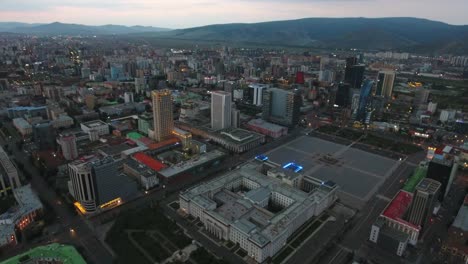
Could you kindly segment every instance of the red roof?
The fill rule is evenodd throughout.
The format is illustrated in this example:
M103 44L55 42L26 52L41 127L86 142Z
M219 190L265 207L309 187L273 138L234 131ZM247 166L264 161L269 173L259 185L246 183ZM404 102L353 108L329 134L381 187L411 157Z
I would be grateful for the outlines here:
M435 154L439 154L439 155L443 154L443 150L445 147L446 146L441 146L443 147L440 147L435 150Z
M141 152L134 154L133 157L142 163L146 165L152 169L156 171L160 171L162 169L166 167L164 164L157 160L149 156L142 152Z
M148 145L149 149L154 150L154 149L158 149L169 145L178 143L179 141L179 139L175 138L170 138L170 139L156 143L151 143L153 144Z
M383 216L404 224L414 228L418 230L420 229L420 227L410 223L405 220L401 219L410 206L413 198L413 196L411 193L401 190L398 193L386 208L382 214Z

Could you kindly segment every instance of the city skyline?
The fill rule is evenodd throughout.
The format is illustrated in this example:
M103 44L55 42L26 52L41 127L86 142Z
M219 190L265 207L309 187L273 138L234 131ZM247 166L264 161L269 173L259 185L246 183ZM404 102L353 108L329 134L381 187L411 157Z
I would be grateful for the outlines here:
M119 24L131 26L138 25L162 27L174 29L185 28L214 24L235 23L251 23L269 21L295 19L310 17L367 17L371 18L386 17L416 17L439 21L456 25L464 25L468 24L464 11L468 8L468 2L460 0L452 0L450 4L434 0L424 1L393 1L391 5L385 4L384 0L340 0L326 1L320 0L312 1L296 0L283 3L277 0L261 0L251 1L239 0L231 1L223 0L219 1L205 0L183 0L176 2L167 2L143 0L135 1L121 0L113 1L105 0L98 3L88 0L76 2L67 0L62 1L52 0L43 1L33 0L20 0L9 3L3 3L0 12L3 21L13 21L31 23L50 23L56 21L89 25Z

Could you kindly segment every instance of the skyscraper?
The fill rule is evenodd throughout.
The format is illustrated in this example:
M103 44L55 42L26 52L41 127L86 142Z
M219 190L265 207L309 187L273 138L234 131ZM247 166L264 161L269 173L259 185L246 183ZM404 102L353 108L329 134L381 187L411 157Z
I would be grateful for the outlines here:
M433 179L441 183L440 193L438 198L442 201L448 193L452 184L454 178L458 169L458 163L452 160L444 158L438 158L434 157L430 163L429 162L428 169L427 178Z
M65 159L68 160L73 160L77 158L78 156L78 152L76 143L76 139L75 135L61 135L57 141L57 142L61 147L62 154Z
M231 93L226 92L222 91L213 91L211 94L211 127L216 130L224 129L230 127L231 125L232 98Z
M370 80L366 80L362 86L360 91L359 104L357 111L356 120L360 121L364 121L366 119L367 115L367 108L370 101L370 96L374 82L375 81Z
M346 59L346 63L345 76L344 81L349 84L350 84L352 88L360 88L362 84L364 77L365 65L356 64L358 63L357 58L353 57Z
M338 86L338 89L336 94L335 103L337 105L340 107L347 107L351 102L351 86L348 84L344 83L340 83Z
M157 90L152 92L153 113L153 117L154 139L157 141L161 141L166 139L172 135L173 125L173 119L172 100L171 91L166 89L167 90Z
M299 119L301 103L301 95L296 91L290 91L277 88L271 88L263 91L263 109L262 118L267 121L281 125L292 127L298 123Z
M376 91L376 96L381 96L386 98L390 98L392 95L395 78L395 72L393 71L385 71L383 72L379 72L378 77Z
M408 219L411 223L415 225L424 227L429 219L434 209L441 186L441 183L435 180L426 178L421 181L416 187L412 202Z

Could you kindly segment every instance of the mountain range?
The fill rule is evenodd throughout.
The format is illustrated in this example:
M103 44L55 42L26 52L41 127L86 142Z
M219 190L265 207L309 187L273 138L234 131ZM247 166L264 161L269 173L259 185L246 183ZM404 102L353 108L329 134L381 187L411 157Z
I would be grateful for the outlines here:
M347 49L352 48L371 50L395 50L426 53L451 53L468 54L468 25L452 25L441 22L417 18L401 17L399 18L306 18L302 19L256 23L246 23L220 24L182 29L170 30L162 28L134 26L130 27L114 25L96 26L87 26L75 24L52 23L48 24L25 24L9 22L10 26L0 23L0 32L7 32L31 34L93 35L104 34L114 34L143 37L157 39L168 39L186 41L210 41L224 43L230 43L298 47L331 48Z
M56 22L45 24L32 24L16 22L0 22L0 32L42 35L110 35L114 34L116 35L136 33L147 32L156 32L169 30L169 29L147 26L133 26L111 25L93 26L78 24L71 24Z

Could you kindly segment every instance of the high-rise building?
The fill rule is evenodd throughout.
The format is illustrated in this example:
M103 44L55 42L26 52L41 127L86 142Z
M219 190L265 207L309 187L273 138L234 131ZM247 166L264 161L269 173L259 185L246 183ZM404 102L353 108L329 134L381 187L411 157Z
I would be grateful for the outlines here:
M77 158L78 156L78 152L76 143L76 139L75 135L62 135L57 139L57 143L60 145L63 157L67 160L73 160Z
M231 127L235 128L239 128L240 124L240 110L236 109L232 109L231 116Z
M395 72L393 71L382 71L384 72L379 72L378 77L376 91L376 96L381 96L387 98L391 98L392 95L395 78Z
M455 178L458 168L458 163L452 160L444 158L440 158L434 157L430 163L429 161L428 169L427 178L436 180L441 183L440 192L438 197L441 202L448 193L454 178Z
M153 117L154 139L157 141L162 141L166 139L172 135L173 127L173 113L172 96L170 90L164 89L166 90L157 90L152 92L153 113Z
M138 94L143 93L146 89L147 86L146 79L145 77L137 77L139 78L135 78L134 85L135 83L135 92Z
M222 91L213 91L211 94L211 127L216 130L225 129L230 127L231 125L232 98L231 93L226 92Z
M127 176L118 172L116 161L110 156L102 159L88 160L77 160L68 164L70 178L69 185L70 194L74 197L77 203L75 204L82 213L91 213L97 211L95 210L110 208L121 204L123 200L132 196L137 192L137 183L132 180Z
M267 88L267 86L262 84L253 84L249 85L249 96L251 101L252 99L252 104L257 106L261 106L263 102L262 98L263 90Z
M348 83L350 84L352 88L360 88L362 84L364 77L365 65L358 64L358 62L357 58L353 57L346 59L346 65L344 82Z
M413 225L424 227L428 222L436 204L439 193L441 187L441 183L435 180L426 178L421 181L416 187L412 202L408 219Z
M263 91L263 109L262 118L267 121L281 125L292 127L298 124L299 119L301 103L302 98L300 94L296 91L290 91L277 88L271 88Z
M337 105L340 107L347 107L351 102L351 87L349 84L345 83L341 83L338 85L338 89L336 93L335 101L335 105Z
M370 102L370 97L373 85L374 85L374 81L370 80L366 80L362 86L360 91L359 104L357 111L356 120L360 121L364 121L366 119L367 115L367 111L368 105Z
M44 123L39 123L34 125L33 128L33 137L34 141L40 150L51 150L55 149L55 142L56 144L55 138L56 138L55 134L56 132L53 126L52 122L42 122Z

